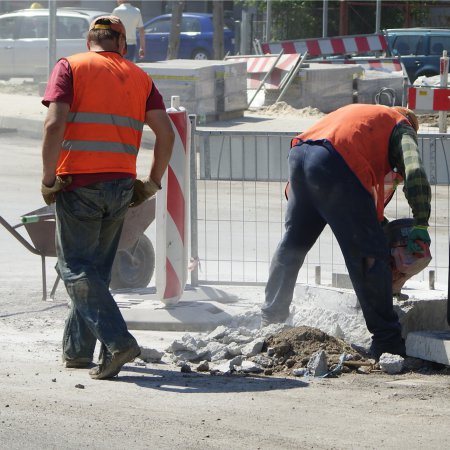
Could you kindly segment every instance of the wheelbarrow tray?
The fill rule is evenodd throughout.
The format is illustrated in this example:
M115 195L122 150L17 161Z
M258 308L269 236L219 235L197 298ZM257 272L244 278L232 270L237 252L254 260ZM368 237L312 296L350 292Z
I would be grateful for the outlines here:
M0 224L4 226L9 232L31 252L42 257L43 300L47 299L46 281L45 257L56 257L55 235L56 227L55 210L54 205L43 207L25 214L21 216L21 223L13 226L0 216ZM156 201L154 197L133 208L129 208L126 214L119 244L118 250L126 250L131 248L138 243L140 238L148 227L155 219L155 211ZM32 244L19 233L16 229L24 225ZM58 276L52 290L51 297L53 297L59 278Z
M37 209L21 216L23 224L34 246L38 253L43 256L56 257L55 239L56 223L54 205ZM127 249L133 246L138 239L155 219L155 197L144 202L140 205L134 208L129 208L126 214L119 244L119 249Z

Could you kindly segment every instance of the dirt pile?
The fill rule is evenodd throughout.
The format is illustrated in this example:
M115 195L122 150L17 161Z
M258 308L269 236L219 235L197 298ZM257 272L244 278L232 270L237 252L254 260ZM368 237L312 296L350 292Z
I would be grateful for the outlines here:
M267 350L272 356L273 365L270 369L275 373L286 372L291 373L293 370L306 367L311 357L322 349L327 355L329 369L339 363L340 356L344 353L353 361L359 361L363 362L363 356L345 342L327 334L318 329L304 326L286 329L266 339Z
M252 115L259 115L279 117L282 116L309 117L320 117L326 115L316 108L311 107L307 107L299 109L294 108L290 105L284 101L280 101L275 103L271 105L262 107L256 110L252 110Z

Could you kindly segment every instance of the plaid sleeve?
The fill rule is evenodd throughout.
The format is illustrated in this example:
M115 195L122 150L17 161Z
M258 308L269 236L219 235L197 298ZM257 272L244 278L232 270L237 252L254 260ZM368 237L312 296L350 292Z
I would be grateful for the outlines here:
M414 219L416 225L428 226L431 209L431 190L419 153L416 135L410 126L400 125L395 129L391 138L390 147L390 160L392 167L397 169L404 179L404 185L403 190L406 198L411 208Z

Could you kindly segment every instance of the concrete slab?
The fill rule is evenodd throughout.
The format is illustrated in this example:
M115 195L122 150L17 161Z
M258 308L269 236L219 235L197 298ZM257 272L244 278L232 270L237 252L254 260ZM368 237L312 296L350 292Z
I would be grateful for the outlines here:
M450 365L450 331L416 331L408 334L406 341L406 352L408 356L419 358L425 360L436 362L441 364Z
M210 331L221 325L229 324L234 318L255 306L254 302L241 299L222 290L207 286L195 288L188 286L178 304L173 306L166 306L157 298L155 287L124 292L116 291L114 297L129 328L133 330L187 331Z
M298 284L295 290L293 302L294 314L292 322L296 325L303 324L317 327L328 333L334 333L337 325L347 341L362 345L366 345L370 340L370 335L367 330L362 312L356 295L352 289L335 288L327 286ZM402 292L410 297L405 300L394 300L394 308L398 315L402 328L404 338L411 332L428 330L450 331L450 326L446 323L447 290L443 288L430 291L424 283L410 281L402 288Z

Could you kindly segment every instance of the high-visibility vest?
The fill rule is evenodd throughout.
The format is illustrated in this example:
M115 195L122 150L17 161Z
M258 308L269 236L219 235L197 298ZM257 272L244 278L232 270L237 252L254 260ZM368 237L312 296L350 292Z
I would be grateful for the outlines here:
M343 107L329 114L292 140L291 145L294 146L304 142L312 143L325 140L331 143L334 148L343 158L349 167L355 174L366 189L373 195L379 220L383 220L384 207L391 198L396 186L402 179L398 173L393 172L389 162L389 143L391 135L396 125L402 122L409 123L403 115L392 109L382 105L352 104Z
M73 76L73 99L68 116L60 155L57 167L57 175L88 173L121 172L136 175L136 160L141 140L146 111L146 103L152 89L152 80L145 72L115 52L87 52L67 57Z

